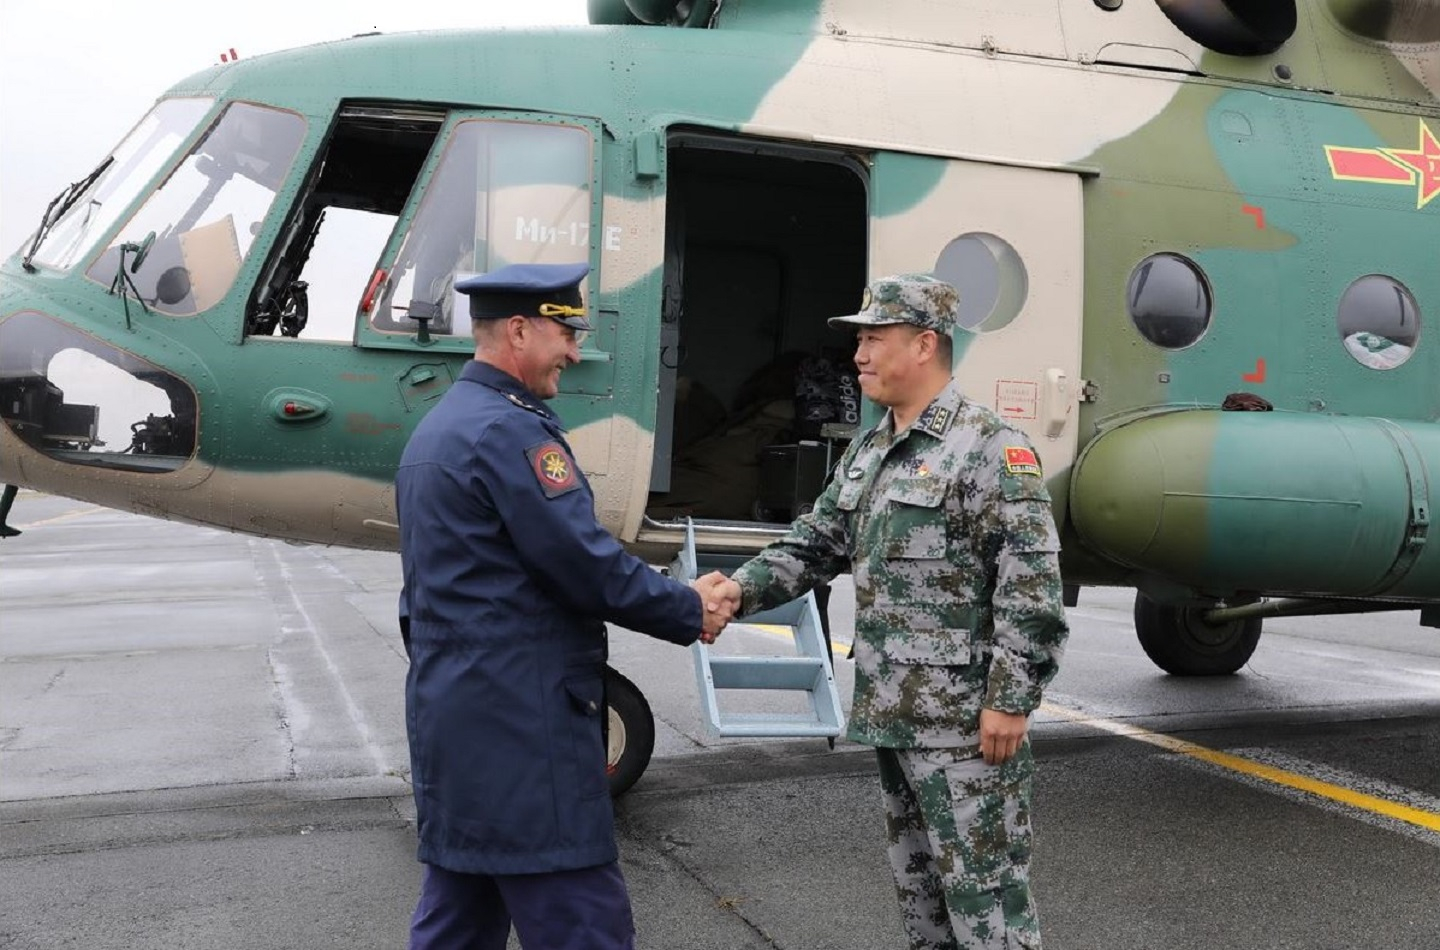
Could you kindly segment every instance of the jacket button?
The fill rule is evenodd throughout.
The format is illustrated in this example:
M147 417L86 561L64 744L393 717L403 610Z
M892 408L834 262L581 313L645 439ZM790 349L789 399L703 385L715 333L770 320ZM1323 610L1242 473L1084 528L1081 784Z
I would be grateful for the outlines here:
M588 709L591 713L598 711L598 705L594 700L588 702Z

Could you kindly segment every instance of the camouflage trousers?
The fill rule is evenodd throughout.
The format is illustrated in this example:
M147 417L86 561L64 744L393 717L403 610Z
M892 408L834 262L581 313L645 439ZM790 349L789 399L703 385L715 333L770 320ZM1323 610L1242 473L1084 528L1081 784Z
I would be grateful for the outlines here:
M1014 758L1003 766L987 766L974 750L876 748L889 842L888 851L903 920L913 950L1040 950L1042 939L1029 885L1029 865L1032 843L1030 813L1033 761L1027 740Z

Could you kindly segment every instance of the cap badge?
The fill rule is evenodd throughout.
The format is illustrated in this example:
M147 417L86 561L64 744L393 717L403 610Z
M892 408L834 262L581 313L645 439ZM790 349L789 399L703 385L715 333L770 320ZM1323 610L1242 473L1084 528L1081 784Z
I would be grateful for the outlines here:
M541 303L538 308L539 315L545 317L584 317L586 312L585 308L553 303Z

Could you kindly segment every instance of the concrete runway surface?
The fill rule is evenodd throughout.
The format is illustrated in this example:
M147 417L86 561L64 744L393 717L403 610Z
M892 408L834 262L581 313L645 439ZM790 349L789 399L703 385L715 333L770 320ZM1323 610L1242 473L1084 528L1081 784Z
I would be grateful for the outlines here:
M401 948L418 886L403 718L404 657L394 625L397 555L295 546L108 511L65 499L22 492L9 520L26 532L0 545L0 948ZM1072 614L1071 648L1033 729L1038 761L1034 883L1048 950L1353 949L1440 950L1440 631L1420 627L1415 612L1270 621L1252 662L1235 677L1181 681L1153 668L1133 639L1128 591L1086 590ZM656 757L641 782L616 805L623 868L634 899L640 947L650 950L879 950L904 946L884 855L878 786L871 752L841 741L711 739L702 721L689 651L616 630L611 662L643 688L657 717ZM789 645L771 630L733 629L720 642L729 653L785 653ZM853 629L853 594L841 579L831 615L839 642ZM839 659L835 673L848 706L852 664Z

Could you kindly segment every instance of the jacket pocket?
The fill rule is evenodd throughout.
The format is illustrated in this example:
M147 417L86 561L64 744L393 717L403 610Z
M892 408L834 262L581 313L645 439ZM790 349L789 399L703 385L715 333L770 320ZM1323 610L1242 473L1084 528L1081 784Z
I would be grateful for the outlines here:
M602 738L602 725L608 713L604 699L603 673L571 675L564 682L564 688L569 699L569 724L574 753L575 783L579 797L586 798L608 794L607 757Z
M947 552L947 516L943 504L946 486L939 478L929 477L894 482L886 492L886 525L884 535L884 557L896 559L943 559Z
M948 629L932 631L894 631L885 639L882 653L893 662L915 665L957 666L968 665L971 659L970 636L968 629Z

